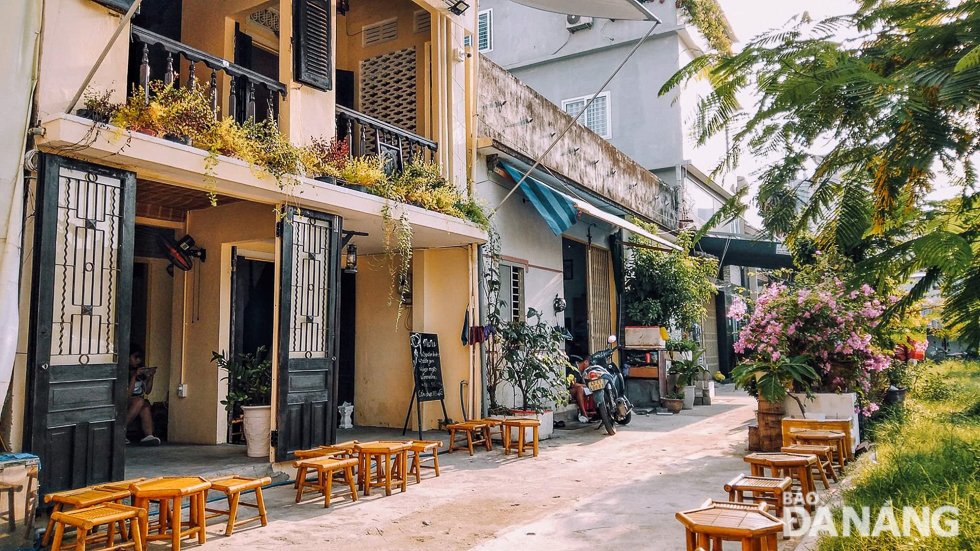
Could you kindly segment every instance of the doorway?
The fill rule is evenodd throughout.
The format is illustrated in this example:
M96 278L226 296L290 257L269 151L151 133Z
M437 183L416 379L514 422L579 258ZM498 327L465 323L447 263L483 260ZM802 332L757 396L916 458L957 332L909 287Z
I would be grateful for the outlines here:
M566 341L566 352L570 355L576 355L584 358L589 355L588 303L587 258L586 244L566 238L562 238L564 295L566 300L565 321L565 327L571 332L573 339Z
M356 273L342 272L341 279L340 326L339 325L340 340L338 362L338 405L345 403L354 404L355 388L355 351L356 329Z

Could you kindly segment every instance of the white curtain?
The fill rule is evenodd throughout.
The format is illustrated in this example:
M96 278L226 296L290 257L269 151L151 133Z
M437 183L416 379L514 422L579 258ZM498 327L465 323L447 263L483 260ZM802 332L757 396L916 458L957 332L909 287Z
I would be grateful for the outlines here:
M30 120L32 96L36 80L37 55L41 25L42 2L35 0L5 3L0 24L0 51L4 52L0 65L0 90L4 91L4 107L0 111L0 174L0 314L3 320L0 324L0 405L1 409L11 382L19 328L19 281L21 262L21 248L23 228L24 194L23 159Z

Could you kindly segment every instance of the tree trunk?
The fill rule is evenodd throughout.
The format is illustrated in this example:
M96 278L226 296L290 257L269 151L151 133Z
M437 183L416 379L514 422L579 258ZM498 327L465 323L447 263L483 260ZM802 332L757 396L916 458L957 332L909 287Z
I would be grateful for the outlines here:
M769 401L760 396L758 399L758 408L757 415L759 442L762 451L768 452L779 451L782 446L782 433L781 422L785 414L785 408L781 402L777 403Z

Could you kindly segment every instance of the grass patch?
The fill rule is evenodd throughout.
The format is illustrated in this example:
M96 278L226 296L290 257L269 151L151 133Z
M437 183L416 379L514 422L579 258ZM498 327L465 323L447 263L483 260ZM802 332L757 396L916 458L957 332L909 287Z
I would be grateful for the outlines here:
M844 504L855 508L870 507L873 526L881 507L889 505L893 506L899 528L903 525L902 507L935 509L947 505L958 507L959 536L946 538L933 534L927 537L896 538L886 532L875 538L865 538L853 534L849 537L824 537L820 540L819 551L923 550L948 551L980 548L980 410L980 362L947 361L942 363L925 365L923 375L911 391L904 411L894 412L876 424L874 433L878 461L855 476L852 487L844 493ZM839 510L835 515L838 531L842 530Z

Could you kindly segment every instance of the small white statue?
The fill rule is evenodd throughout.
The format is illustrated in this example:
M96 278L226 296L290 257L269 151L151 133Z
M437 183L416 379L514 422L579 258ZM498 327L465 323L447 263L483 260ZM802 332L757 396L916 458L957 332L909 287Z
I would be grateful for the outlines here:
M353 405L348 402L344 402L343 404L338 407L340 415L342 416L340 427L342 429L349 429L353 428L352 419Z

